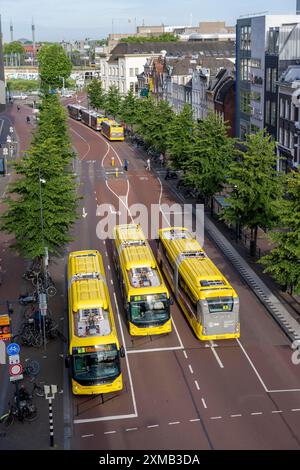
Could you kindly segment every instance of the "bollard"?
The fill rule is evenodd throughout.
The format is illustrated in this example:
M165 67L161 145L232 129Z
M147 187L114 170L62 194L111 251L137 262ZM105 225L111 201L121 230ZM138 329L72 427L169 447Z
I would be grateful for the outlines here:
M113 157L111 157L111 166L115 166L115 158Z
M115 175L117 178L118 176L118 168L116 168Z

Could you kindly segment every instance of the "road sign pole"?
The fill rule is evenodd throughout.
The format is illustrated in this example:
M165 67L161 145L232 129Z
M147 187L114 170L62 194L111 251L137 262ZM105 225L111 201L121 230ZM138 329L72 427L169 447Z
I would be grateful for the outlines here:
M54 430L53 417L52 400L53 399L50 399L48 400L49 404L49 418L50 436L50 447L54 447Z

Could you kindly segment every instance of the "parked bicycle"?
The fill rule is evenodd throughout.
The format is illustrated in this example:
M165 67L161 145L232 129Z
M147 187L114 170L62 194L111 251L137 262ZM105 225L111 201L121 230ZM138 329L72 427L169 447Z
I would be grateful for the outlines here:
M14 403L12 404L9 403L9 411L0 417L0 423L4 425L7 429L16 419L21 422L27 421L29 422L33 421L37 419L37 407L33 404L32 399L32 395L29 394L22 384L18 391L15 392L14 397Z

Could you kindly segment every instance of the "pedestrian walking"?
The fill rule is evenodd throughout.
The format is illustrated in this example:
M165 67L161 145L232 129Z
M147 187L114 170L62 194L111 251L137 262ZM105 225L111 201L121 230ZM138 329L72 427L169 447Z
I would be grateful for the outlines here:
M27 123L30 123L30 117L28 115L26 118Z
M147 160L147 163L146 170L150 171L151 169L151 161L149 157Z
M126 158L124 161L124 170L127 171L128 171L128 161Z
M18 104L17 106L17 110L19 113L20 110L20 106Z
M164 155L161 153L159 157L159 159L161 167L164 165Z

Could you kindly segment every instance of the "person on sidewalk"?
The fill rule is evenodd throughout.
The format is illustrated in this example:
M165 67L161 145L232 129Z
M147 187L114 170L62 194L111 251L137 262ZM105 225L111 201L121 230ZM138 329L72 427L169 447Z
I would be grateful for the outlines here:
M151 161L149 157L148 156L146 170L150 171L151 169Z
M128 171L128 161L126 158L124 161L124 170L127 171Z
M19 113L20 110L20 106L18 104L17 106L17 110Z
M26 118L27 123L30 123L30 117L28 115Z
M164 155L161 153L159 157L159 159L161 167L165 166L164 165Z

